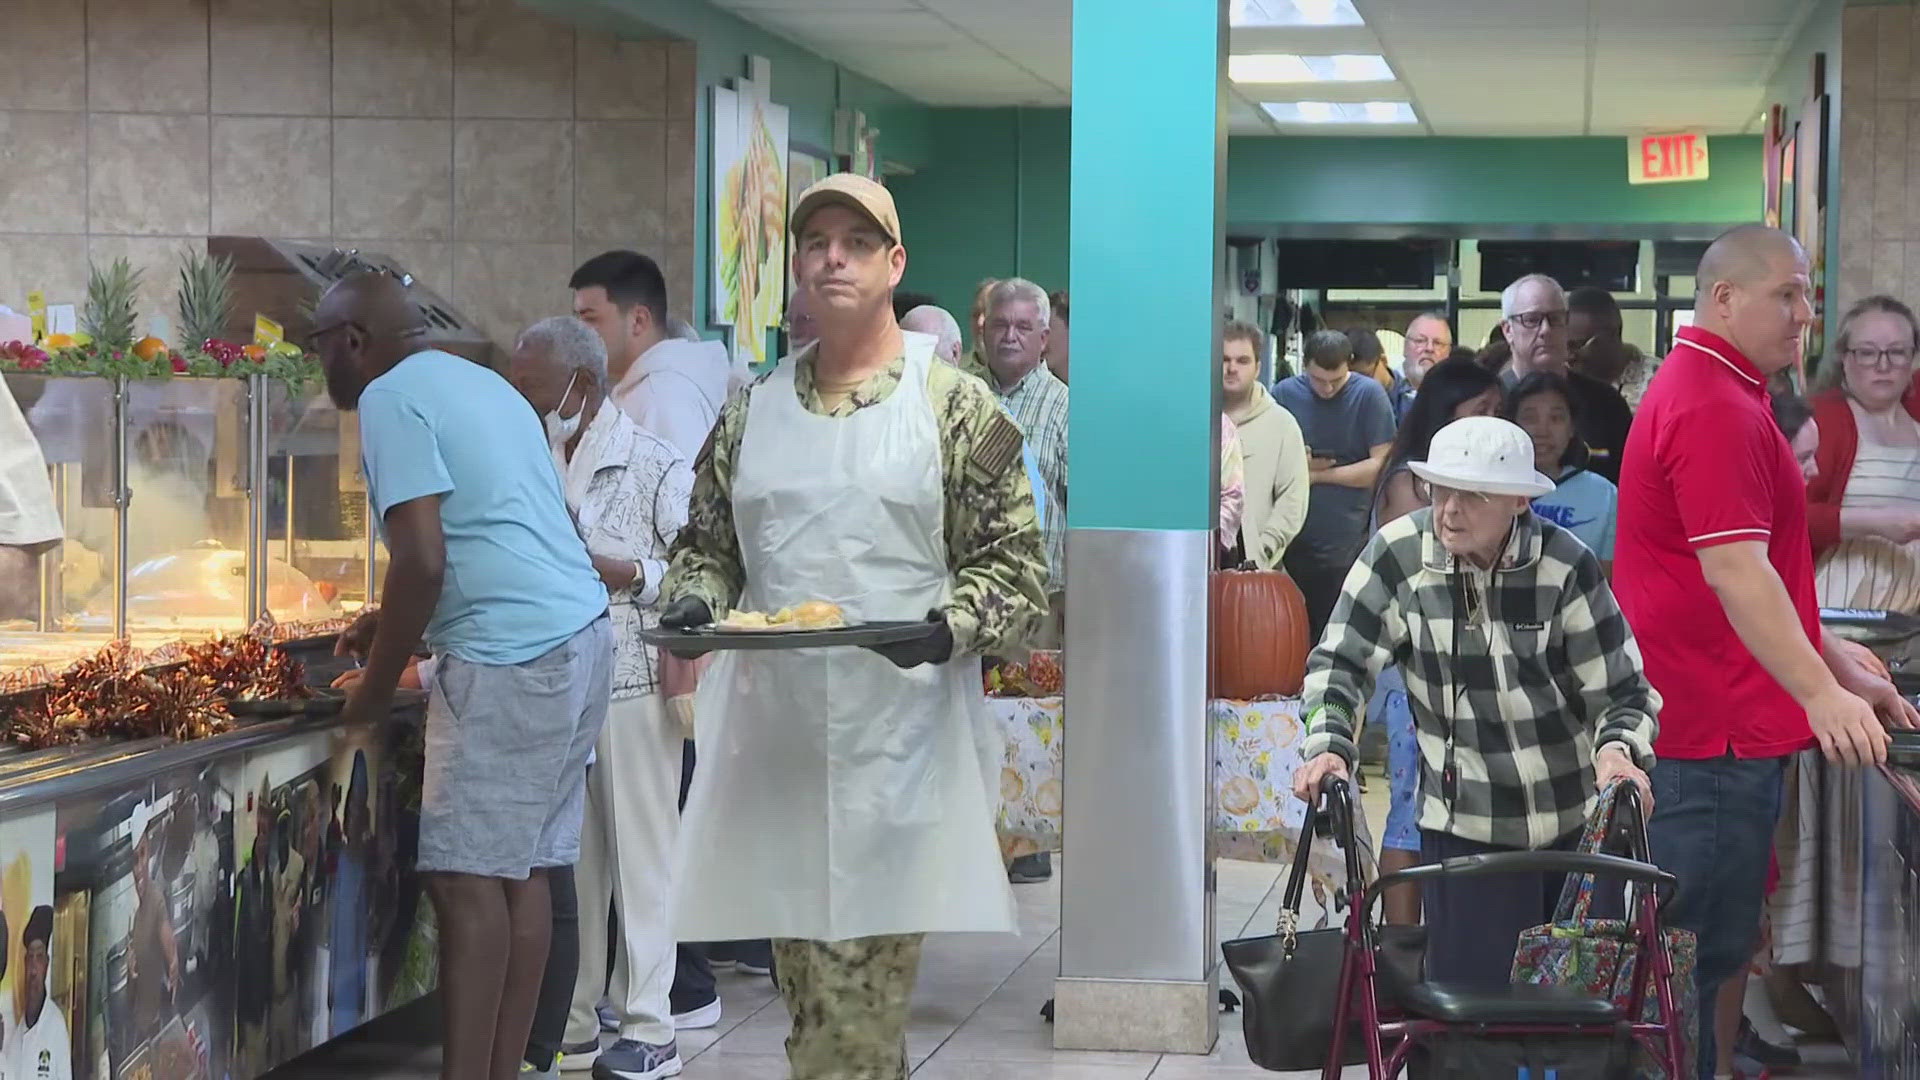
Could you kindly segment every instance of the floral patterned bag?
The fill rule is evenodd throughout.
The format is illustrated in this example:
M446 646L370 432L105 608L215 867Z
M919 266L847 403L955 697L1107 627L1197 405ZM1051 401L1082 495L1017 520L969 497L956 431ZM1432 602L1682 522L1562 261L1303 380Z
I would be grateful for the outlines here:
M1639 954L1632 925L1628 920L1589 918L1595 883L1593 875L1569 875L1552 922L1524 930L1519 937L1511 978L1514 984L1564 987L1611 999L1624 1010L1632 991ZM1668 927L1662 931L1674 966L1673 988L1680 1015L1683 1075L1687 1071L1700 1011L1694 979L1697 950L1693 932ZM1613 827L1623 781L1605 791L1584 829L1578 850L1585 853L1602 853ZM1666 1080L1666 1071L1637 1050L1635 1074L1655 1080ZM1649 984L1640 1017L1644 1023L1660 1020L1659 1000ZM1646 859L1643 823L1632 821L1633 858Z

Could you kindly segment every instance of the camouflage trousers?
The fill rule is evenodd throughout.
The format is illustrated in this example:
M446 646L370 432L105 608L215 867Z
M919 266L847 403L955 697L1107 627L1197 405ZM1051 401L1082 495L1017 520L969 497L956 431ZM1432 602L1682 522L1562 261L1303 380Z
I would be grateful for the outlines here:
M869 937L836 942L782 939L773 941L778 987L793 1019L786 1044L792 1080L905 1080L908 1074L905 1039L911 997L921 956L923 934Z

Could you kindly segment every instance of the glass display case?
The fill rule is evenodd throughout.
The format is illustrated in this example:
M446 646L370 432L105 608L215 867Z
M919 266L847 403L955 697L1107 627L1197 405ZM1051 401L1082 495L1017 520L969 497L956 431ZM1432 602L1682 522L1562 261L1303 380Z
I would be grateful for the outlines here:
M32 472L18 467L32 441L44 466L59 536L48 544L0 548L0 673L38 668L53 671L119 638L144 651L244 631L268 614L279 624L326 626L366 604L373 563L355 428L318 392L264 377L134 380L10 373L4 379L12 402L0 402L0 438L7 439L16 479ZM35 502L35 492L15 490L15 503Z

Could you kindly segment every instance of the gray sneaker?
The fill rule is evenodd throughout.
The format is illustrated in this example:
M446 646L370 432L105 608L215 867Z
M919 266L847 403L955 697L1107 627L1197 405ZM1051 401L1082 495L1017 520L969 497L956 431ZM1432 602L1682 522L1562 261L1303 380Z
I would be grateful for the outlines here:
M597 1039L563 1047L555 1068L561 1073L577 1073L590 1071L601 1053L600 1042Z
M655 1080L679 1075L684 1068L675 1041L663 1045L653 1045L630 1039L620 1039L602 1053L593 1070L594 1080Z

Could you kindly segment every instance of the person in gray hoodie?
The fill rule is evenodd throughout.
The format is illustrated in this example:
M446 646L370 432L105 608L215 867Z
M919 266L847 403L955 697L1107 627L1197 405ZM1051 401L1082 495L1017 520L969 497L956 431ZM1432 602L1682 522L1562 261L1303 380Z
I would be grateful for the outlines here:
M671 444L690 462L696 461L729 395L750 383L753 374L744 362L731 358L724 343L701 340L688 324L669 317L666 281L655 260L636 252L616 249L586 260L570 278L576 316L595 329L607 347L609 398L643 430ZM722 1013L713 973L713 966L730 964L750 973L771 973L771 948L767 941L680 944L670 1004L676 1029L701 1029L716 1026ZM661 692L685 729L691 727L691 700L698 678L696 665L662 653ZM696 762L695 743L689 738L683 744L680 802L683 806Z
M643 429L673 444L690 461L697 457L729 393L749 377L743 365L735 365L723 343L687 339L675 333L667 313L667 293L663 275L653 258L631 251L609 251L588 260L576 270L568 285L574 292L574 314L597 331L607 348L611 398Z
M1255 326L1242 322L1230 322L1222 332L1224 412L1238 428L1244 457L1244 508L1240 531L1245 558L1265 570L1277 567L1286 549L1305 523L1309 491L1308 456L1300 425L1288 410L1279 406L1259 380L1259 362L1265 336Z

